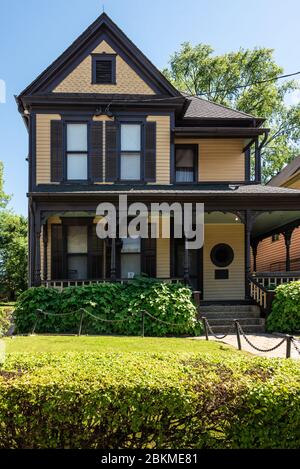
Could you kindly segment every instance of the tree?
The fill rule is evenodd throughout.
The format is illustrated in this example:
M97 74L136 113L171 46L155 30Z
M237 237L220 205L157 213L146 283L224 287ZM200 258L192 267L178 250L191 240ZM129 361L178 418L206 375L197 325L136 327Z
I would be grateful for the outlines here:
M27 254L28 250L27 243L27 220L22 216L17 215L6 208L11 197L4 193L3 186L3 163L0 161L0 296L7 297L11 300L15 299L18 294L27 288Z
M283 69L274 61L273 50L264 48L244 49L221 55L214 55L211 46L204 44L193 46L187 42L182 44L181 49L172 55L170 61L170 68L162 71L166 77L180 90L192 95L197 95L220 104L266 119L265 126L271 129L270 133L262 151L263 171L263 179L267 180L281 170L283 166L299 153L300 141L300 105L288 106L284 103L288 93L300 88L296 80L288 80L282 83L275 78L283 74Z
M6 207L11 198L11 196L7 195L4 191L4 180L3 178L4 168L3 164L0 160L0 209Z

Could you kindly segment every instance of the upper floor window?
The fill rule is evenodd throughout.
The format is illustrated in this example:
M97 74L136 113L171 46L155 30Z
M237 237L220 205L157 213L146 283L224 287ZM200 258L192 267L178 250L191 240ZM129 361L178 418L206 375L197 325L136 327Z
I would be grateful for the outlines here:
M194 145L176 145L175 150L175 178L176 182L183 183L189 183L196 182L197 178L197 147Z
M116 56L112 54L97 54L92 56L92 84L116 84Z
M278 234L273 234L272 237L272 242L274 242L279 241L280 237L280 235Z
M67 126L66 138L67 140L66 144L67 152L67 180L88 180L88 145L87 128L87 124L83 123L68 123Z
M120 174L120 180L141 180L141 124L125 124L121 124L121 151Z

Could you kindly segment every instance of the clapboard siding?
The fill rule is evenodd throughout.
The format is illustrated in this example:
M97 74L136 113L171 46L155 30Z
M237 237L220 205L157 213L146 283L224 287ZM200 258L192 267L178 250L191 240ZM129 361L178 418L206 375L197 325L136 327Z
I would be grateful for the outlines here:
M273 242L271 237L265 239L259 243L257 253L257 272L268 271L285 271L286 252L284 238L285 237L281 234L278 241ZM293 233L291 240L290 254L291 264L291 270L300 270L300 228L296 228Z
M36 183L39 184L47 183L51 183L51 160L50 156L51 150L51 143L50 124L51 120L59 120L61 119L60 115L50 114L37 114L36 117Z
M158 278L169 278L170 276L170 239L168 238L158 238L156 242L156 255L157 263L156 274Z
M147 119L148 122L156 122L156 183L161 184L170 184L170 116L148 116Z
M175 139L175 144L198 144L198 179L200 182L211 181L241 181L245 180L245 159L243 151L242 151L245 145L244 139Z
M240 300L245 298L244 254L244 225L222 224L206 224L205 228L203 266L203 280L204 300ZM229 271L229 278L222 280L215 280L215 269L219 269L212 262L210 258L211 249L218 243L225 243L231 246L234 252L234 260L227 268Z

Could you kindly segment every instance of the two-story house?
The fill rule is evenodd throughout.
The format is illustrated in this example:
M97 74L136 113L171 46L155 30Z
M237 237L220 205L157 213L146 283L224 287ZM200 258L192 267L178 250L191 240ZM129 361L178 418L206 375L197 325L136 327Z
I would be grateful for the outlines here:
M113 22L106 14L102 14L78 39L16 98L29 135L29 284L61 287L104 280L119 280L143 273L166 281L179 278L189 282L200 293L202 302L244 303L250 299L251 241L264 236L278 225L300 219L300 191L261 185L260 151L268 130L263 127L264 120L202 99L184 94L175 88ZM186 252L184 240L175 238L102 240L96 236L96 207L102 200L117 204L119 194L127 194L129 202L200 202L205 204L204 248ZM255 168L255 175L251 177L251 157Z

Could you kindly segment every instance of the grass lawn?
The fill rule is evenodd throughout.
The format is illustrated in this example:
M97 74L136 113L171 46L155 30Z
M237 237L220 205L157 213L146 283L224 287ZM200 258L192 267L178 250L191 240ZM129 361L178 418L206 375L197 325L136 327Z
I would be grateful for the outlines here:
M92 337L80 336L82 337L56 336L15 336L17 337L3 339L8 353L19 352L29 352L33 353L50 352L67 352L84 351L104 353L107 352L172 352L213 353L223 353L229 356L234 354L238 355L242 354L232 347L224 344L210 341L180 338L165 338L106 336Z

